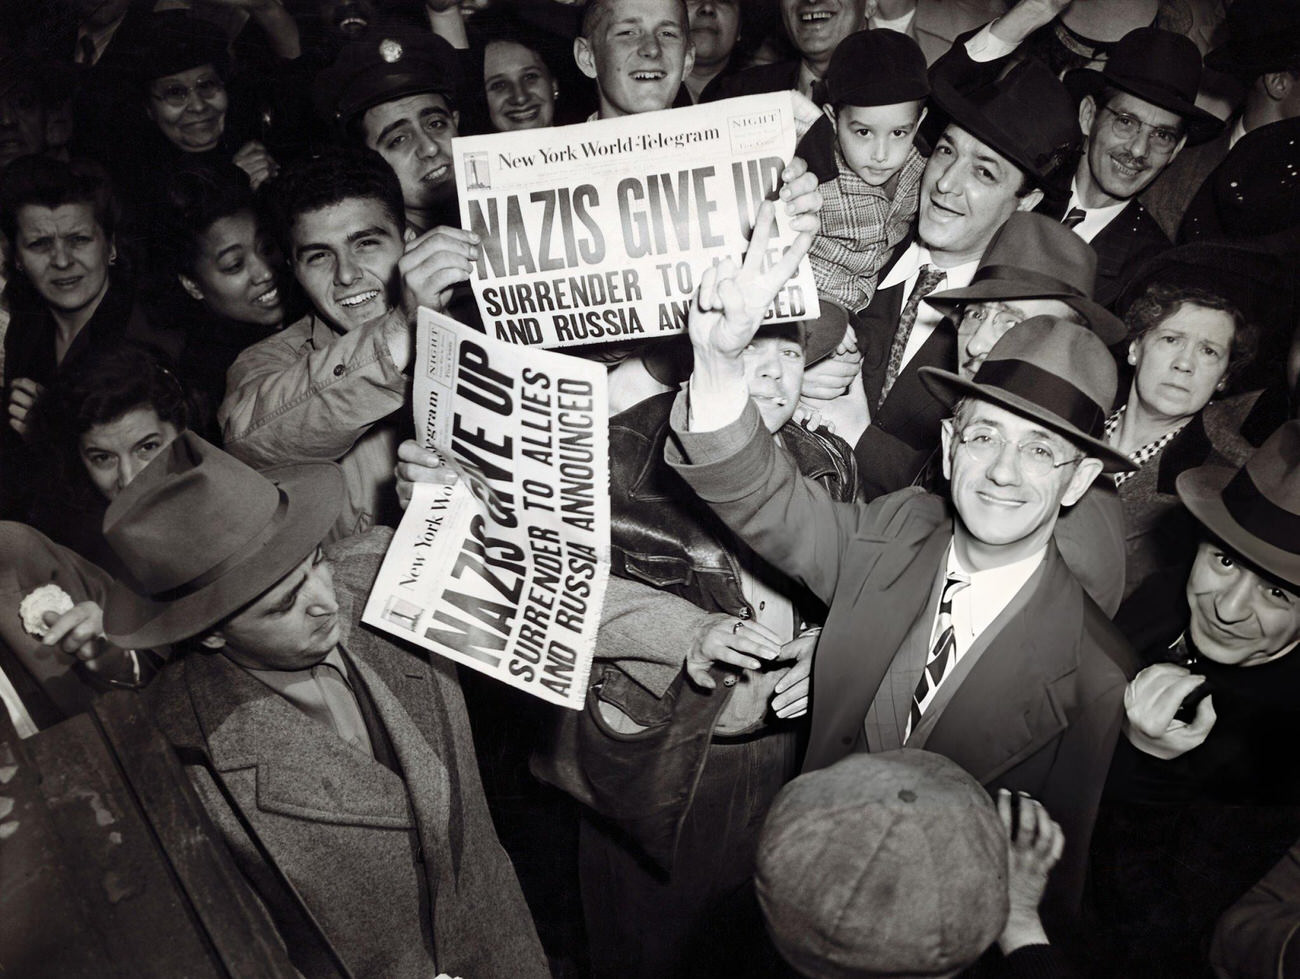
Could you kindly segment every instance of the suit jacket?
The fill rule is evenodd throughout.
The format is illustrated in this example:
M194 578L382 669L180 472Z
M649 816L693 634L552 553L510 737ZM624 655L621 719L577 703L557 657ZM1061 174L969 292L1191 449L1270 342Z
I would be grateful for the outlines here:
M726 78L701 101L711 101L745 95L784 91L797 88L801 61L797 59L757 66L739 72Z
M401 775L351 747L222 655L191 652L166 669L147 693L159 726L181 755L200 796L243 871L279 927L295 965L308 976L323 974L319 940L298 923L297 905L271 866L272 861L292 884L352 973L358 977L425 977L440 972L480 978L550 975L514 871L497 839L485 804L465 709L453 666L446 660L428 661L359 626L360 611L391 533L383 528L331 548L345 655L353 684L362 684L399 764ZM213 778L221 778L244 822L232 810ZM422 864L426 893L415 867ZM249 825L260 847L244 831Z
M1233 124L1229 123L1218 136L1206 143L1185 147L1163 172L1139 197L1142 203L1170 240L1177 240L1179 228L1189 205L1207 178L1227 155Z
M755 551L828 602L831 609L814 658L811 731L804 771L825 767L849 754L860 741L865 715L901 644L918 617L934 614L926 602L952 536L952 516L942 498L909 489L866 505L833 503L821 490L799 477L786 457L764 441L756 409L747 408L739 421L715 433L681 432L685 406L674 420L681 447L668 458L696 491ZM986 787L1027 791L1040 800L1065 830L1066 852L1049 885L1055 910L1072 912L1080 901L1092 824L1122 720L1124 688L1136 665L1133 652L1065 566L1052 544L1030 583L1025 607L994 637L935 722L924 747L956 760Z
M1146 260L1171 247L1171 242L1139 200L1134 199L1090 242L1097 255L1097 269L1094 299L1104 306L1112 308L1133 275Z

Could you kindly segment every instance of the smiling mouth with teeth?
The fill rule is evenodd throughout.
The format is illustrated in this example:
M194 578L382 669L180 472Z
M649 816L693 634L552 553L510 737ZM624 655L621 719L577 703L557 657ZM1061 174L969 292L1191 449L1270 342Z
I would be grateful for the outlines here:
M424 182L430 182L441 178L446 175L449 170L449 165L443 165L427 172L421 179Z
M273 288L252 300L258 305L267 306L275 305L279 301L278 288Z
M339 305L347 308L359 306L373 299L379 295L378 290L370 290L363 293L337 300Z

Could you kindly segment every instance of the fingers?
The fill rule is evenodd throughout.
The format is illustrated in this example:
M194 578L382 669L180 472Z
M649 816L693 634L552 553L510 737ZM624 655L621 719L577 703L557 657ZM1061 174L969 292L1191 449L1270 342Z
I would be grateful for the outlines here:
M64 652L84 660L92 659L97 654L96 641L103 635L102 620L102 611L95 602L82 602L61 615L49 610L44 616L48 629L42 641L43 645L60 648Z
M404 286L415 305L422 305L441 310L446 306L446 290L471 277L479 241L478 235L471 231L440 226L408 242L398 264Z
M446 252L461 255L469 259L476 258L480 241L478 234L470 230L444 226L438 226L416 237L406 244L404 255L412 264L423 261L429 256L438 252Z
M761 268L761 263L765 260L768 244L775 227L775 214L772 202L764 200L760 206L756 216L748 248L745 254L743 269L756 271Z
M1193 737L1200 741L1206 737L1217 720L1217 714L1213 705L1213 695L1209 694L1198 704L1195 717L1191 723L1187 725L1186 732L1189 737Z

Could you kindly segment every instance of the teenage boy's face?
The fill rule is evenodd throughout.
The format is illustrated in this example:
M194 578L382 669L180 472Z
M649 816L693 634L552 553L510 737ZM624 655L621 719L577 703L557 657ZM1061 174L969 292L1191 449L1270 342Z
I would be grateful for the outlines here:
M299 214L292 223L292 260L295 274L316 311L335 328L345 333L391 310L397 282L397 264L404 247L401 231L379 201L367 198L349 198L335 204Z
M684 4L679 0L614 0L589 37L575 39L575 59L583 73L597 81L601 119L665 109L672 105L684 76L694 65L694 53L689 38L689 27Z
M754 338L743 352L743 367L751 399L755 402L767 430L775 433L789 422L798 406L805 363L803 347L799 340L791 337L761 335Z
M851 170L871 186L883 186L904 165L911 149L916 129L923 116L922 104L919 100L896 104L865 107L844 105L829 113L836 124L839 146Z

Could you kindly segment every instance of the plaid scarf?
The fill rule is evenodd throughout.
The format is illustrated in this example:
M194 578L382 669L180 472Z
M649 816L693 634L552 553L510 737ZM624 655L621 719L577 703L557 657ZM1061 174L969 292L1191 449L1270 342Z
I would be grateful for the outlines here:
M904 237L918 209L920 178L926 162L914 146L898 173L883 187L870 186L849 167L836 140L835 151L838 177L822 184L821 230L811 245L810 258L819 295L837 301L850 310L860 309L870 303L875 291L877 275L893 249Z

